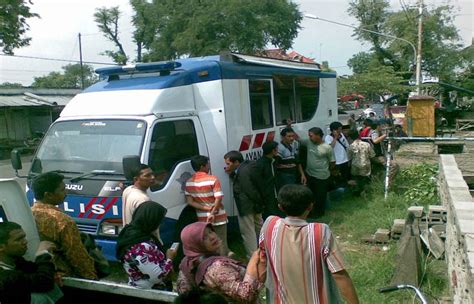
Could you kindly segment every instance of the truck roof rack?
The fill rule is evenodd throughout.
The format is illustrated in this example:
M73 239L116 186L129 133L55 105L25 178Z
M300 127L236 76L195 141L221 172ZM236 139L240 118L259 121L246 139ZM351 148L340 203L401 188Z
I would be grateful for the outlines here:
M319 64L315 63L305 63L286 59L282 59L260 56L242 54L238 53L222 52L220 55L220 59L223 61L229 61L254 65L270 66L277 67L291 68L305 70L309 70L320 71L321 69Z

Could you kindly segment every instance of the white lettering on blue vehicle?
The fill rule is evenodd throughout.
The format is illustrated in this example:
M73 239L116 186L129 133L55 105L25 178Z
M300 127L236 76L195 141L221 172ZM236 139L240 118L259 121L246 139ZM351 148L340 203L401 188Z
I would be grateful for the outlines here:
M89 210L87 210L88 211L90 211L95 214L100 215L105 213L105 206L100 204L92 204ZM64 211L67 212L72 212L73 214L77 210L71 207L70 206L68 202L64 202L63 207L64 205ZM86 204L84 203L79 203L79 213L86 213ZM118 216L119 214L118 210L118 206L114 205L111 209L113 215Z
M65 184L65 188L68 190L82 191L83 189L83 185L75 184Z

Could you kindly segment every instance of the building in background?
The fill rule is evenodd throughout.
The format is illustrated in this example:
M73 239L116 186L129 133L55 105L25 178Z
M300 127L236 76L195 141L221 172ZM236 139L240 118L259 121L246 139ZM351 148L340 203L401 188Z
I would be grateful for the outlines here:
M58 117L64 106L81 90L75 89L44 89L22 88L0 88L0 158L7 156L12 148L21 147L27 147L29 142L33 139L39 138Z

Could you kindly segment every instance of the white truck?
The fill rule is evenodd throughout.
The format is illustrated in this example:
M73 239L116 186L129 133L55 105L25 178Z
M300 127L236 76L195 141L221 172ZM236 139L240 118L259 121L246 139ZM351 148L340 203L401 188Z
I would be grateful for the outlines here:
M149 196L166 207L168 212L161 229L163 241L168 244L172 239L175 225L185 205L184 184L193 172L188 159L195 154L209 155L212 173L220 179L224 193L224 205L233 224L237 212L234 202L230 182L224 170L223 154L231 150L238 150L248 159L256 159L262 155L261 147L265 141L279 140L279 134L287 119L291 119L295 130L304 138L309 128L317 126L325 130L330 122L337 120L336 73L321 71L319 65L235 54L226 55L183 59L173 61L101 68L96 71L102 80L75 96L66 106L59 117L50 127L32 160L27 185L40 173L56 170L64 174L68 194L62 207L64 211L75 219L81 231L92 234L108 259L114 260L116 237L122 228L121 215L121 183L125 180L122 163L124 155L137 155L142 163L149 164L157 176L157 183L149 191ZM18 154L11 159L15 169L21 169ZM32 187L27 187L28 201L33 204Z

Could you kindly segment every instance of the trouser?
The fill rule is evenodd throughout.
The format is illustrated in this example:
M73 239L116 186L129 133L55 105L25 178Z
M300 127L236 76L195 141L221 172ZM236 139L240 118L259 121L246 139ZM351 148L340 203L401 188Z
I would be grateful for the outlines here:
M360 194L364 191L366 186L370 183L370 176L365 176L356 175L352 176L352 178L355 182L355 185L353 185L352 190L352 194L355 196L360 196Z
M238 220L240 231L244 244L246 251L248 257L250 257L257 248L257 240L259 236L262 225L263 225L262 214L258 213L259 214L250 214L242 216L238 216Z
M349 162L345 162L347 163L344 163L336 165L336 167L338 170L340 174L340 176L337 180L336 178L336 186L339 187L347 187L347 181L351 180L350 179L350 171Z
M296 170L290 169L282 169L277 171L276 176L276 182L277 190L281 189L284 185L291 184L299 184L298 175Z
M382 170L385 172L386 168L385 168L387 160L384 156L378 156L372 159L372 161L374 171ZM393 181L400 168L398 164L397 164L395 160L391 159L390 161L389 172L389 183L390 185Z
M212 226L215 232L221 240L222 242L220 253L220 255L225 256L227 256L229 252L229 250L227 240L227 224L224 224L220 225Z
M328 189L328 182L329 178L325 179L319 179L309 175L307 175L307 185L313 193L314 203L313 208L311 212L311 217L319 217L324 215Z

